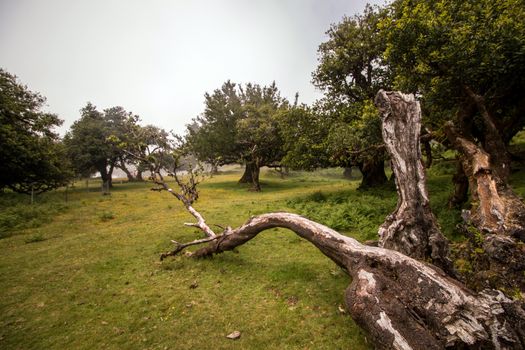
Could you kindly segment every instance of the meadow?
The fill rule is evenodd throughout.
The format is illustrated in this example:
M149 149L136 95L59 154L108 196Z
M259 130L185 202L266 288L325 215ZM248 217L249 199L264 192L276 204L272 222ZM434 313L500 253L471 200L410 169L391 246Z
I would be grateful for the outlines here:
M366 335L343 310L344 292L350 281L345 273L310 244L288 231L275 229L263 233L234 252L227 252L209 259L195 260L183 255L160 262L159 254L172 248L171 239L183 242L202 237L200 231L182 226L193 219L170 194L151 191L148 183L116 183L109 197L101 195L98 182L91 181L90 186L81 181L66 193L64 189L37 196L35 204L29 205L29 197L7 193L0 194L0 349L9 349L371 349ZM301 214L363 241L376 239L378 227L394 208L397 200L394 185L372 190L358 190L359 180L342 179L342 169L330 169L312 173L294 172L284 179L270 171L262 174L262 193L251 192L236 182L241 174L238 168L207 179L200 185L200 197L194 206L206 217L208 224L234 227L246 221L250 216L273 211L289 211ZM450 170L431 171L428 179L432 206L443 230L453 241L462 240L453 231L460 218L459 211L448 209L446 202L451 190ZM524 196L525 182L522 171L513 177L516 190ZM242 333L239 340L226 339L226 335L237 330Z

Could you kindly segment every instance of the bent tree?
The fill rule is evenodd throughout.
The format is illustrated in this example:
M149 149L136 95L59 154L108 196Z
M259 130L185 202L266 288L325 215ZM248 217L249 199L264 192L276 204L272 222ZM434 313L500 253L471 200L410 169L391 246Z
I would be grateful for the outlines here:
M184 183L174 174L181 191L173 190L163 179L160 171L156 171L153 177L161 190L166 190L182 202L188 211L197 219L197 223L185 224L202 230L206 237L187 243L172 242L176 245L173 251L162 254L161 259L177 254L192 245L207 244L191 254L195 258L215 255L235 248L247 242L263 231L277 227L287 228L313 244L325 255L348 272L352 280L345 293L345 304L352 318L370 334L377 348L384 349L442 349L446 347L460 348L525 349L525 312L520 304L508 298L499 291L491 290L475 293L433 265L417 260L398 251L364 245L327 227L296 214L279 212L265 214L253 217L240 227L235 228L227 227L218 235L207 225L205 219L193 206L196 195L196 183L191 175L189 183ZM384 93L377 99L388 97L393 112L387 118L395 118L401 114L396 102L414 101L411 96ZM421 159L403 159L406 164L421 161ZM418 195L422 196L426 190L420 190ZM420 211L413 215L426 214ZM414 138L417 133L410 133ZM398 182L404 180L400 176Z

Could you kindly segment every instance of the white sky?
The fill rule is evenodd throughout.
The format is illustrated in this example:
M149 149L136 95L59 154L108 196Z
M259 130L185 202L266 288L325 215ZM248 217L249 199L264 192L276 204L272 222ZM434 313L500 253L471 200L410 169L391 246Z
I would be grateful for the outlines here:
M363 10L366 0L154 0L144 1L90 0L0 0L0 66L16 76L33 91L39 92L47 98L47 109L65 120L61 134L79 117L79 111L89 100L101 110L118 105L141 116L144 124L153 124L182 134L186 123L203 111L203 94L219 87L228 79L234 82L268 84L275 80L283 96L292 101L296 90L300 95L300 102L310 103L321 95L311 84L311 73L317 65L317 46L326 39L325 33L331 23L338 23L344 15L352 15ZM368 0L372 3L384 3L377 0Z

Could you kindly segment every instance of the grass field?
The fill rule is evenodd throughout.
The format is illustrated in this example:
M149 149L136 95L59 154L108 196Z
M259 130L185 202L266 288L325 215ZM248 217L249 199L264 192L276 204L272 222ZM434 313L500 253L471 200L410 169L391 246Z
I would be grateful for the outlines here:
M349 279L339 268L307 242L287 231L275 229L264 233L234 252L228 252L210 259L195 260L182 256L159 262L159 254L171 248L170 240L187 241L200 237L200 233L181 224L193 219L170 194L149 191L150 185L145 183L116 184L110 196L102 196L93 182L89 192L82 182L66 194L63 190L38 196L32 207L27 196L5 194L1 195L0 238L0 349L341 349L370 349L365 336L348 315L339 311ZM255 214L285 210L302 214L361 240L374 239L379 225L395 206L396 196L393 187L370 191L357 191L358 181L342 180L339 169L312 173L294 173L284 180L270 173L263 174L263 193L253 193L236 183L241 173L233 171L208 179L200 186L201 196L195 206L206 218L209 224L238 226ZM444 231L454 240L453 229L460 213L448 210L445 203L450 189L450 175L433 175L428 179L433 207ZM240 340L229 340L224 336L236 330L242 333ZM522 196L523 176L515 175Z

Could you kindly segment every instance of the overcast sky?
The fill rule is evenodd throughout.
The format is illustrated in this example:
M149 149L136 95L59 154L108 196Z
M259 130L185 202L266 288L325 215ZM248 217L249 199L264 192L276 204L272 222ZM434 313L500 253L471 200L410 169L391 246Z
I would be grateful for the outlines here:
M268 84L275 80L284 97L292 100L296 91L300 93L300 102L310 103L320 96L311 83L311 73L317 65L317 46L326 39L325 33L331 23L338 23L344 15L352 15L362 11L366 2L383 3L377 0L168 0L131 1L89 0L84 1L64 0L0 0L0 67L18 76L20 81L47 98L47 110L58 114L65 122L60 131L64 133L79 116L79 111L89 100L101 110L118 105L141 116L144 124L153 124L181 134L189 121L203 111L203 95L221 86L228 78L234 82Z

